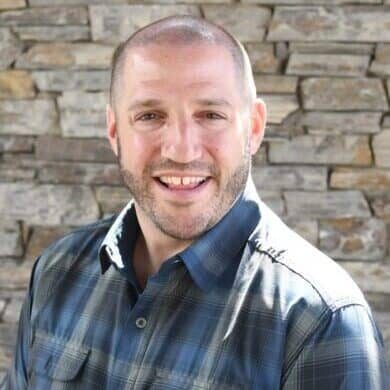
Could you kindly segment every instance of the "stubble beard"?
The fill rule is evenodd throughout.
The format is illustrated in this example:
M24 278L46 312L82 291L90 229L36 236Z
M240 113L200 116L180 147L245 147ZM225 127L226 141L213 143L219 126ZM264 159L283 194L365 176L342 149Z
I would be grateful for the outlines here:
M217 183L217 190L213 196L197 215L190 216L184 220L178 220L177 216L168 214L160 209L158 205L158 201L150 189L151 173L159 167L163 165L166 167L165 163L158 164L154 163L146 166L141 176L138 177L128 170L123 166L121 149L119 139L118 142L118 162L122 178L124 183L137 204L143 212L160 231L172 238L182 240L194 240L213 227L230 209L244 189L246 184L251 166L251 159L248 141L245 152L241 159L241 162L229 176L224 186L221 182L221 178L220 174L213 176L214 183ZM191 164L182 164L186 172L190 171ZM215 167L209 167L209 170L214 173L219 172Z

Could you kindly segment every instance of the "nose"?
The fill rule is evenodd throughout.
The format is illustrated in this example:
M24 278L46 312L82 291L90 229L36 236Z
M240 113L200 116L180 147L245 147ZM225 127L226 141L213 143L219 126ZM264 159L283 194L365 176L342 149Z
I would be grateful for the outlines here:
M201 145L198 131L195 124L189 119L183 118L179 118L170 122L167 126L163 134L163 137L161 151L162 157L166 158L179 163L188 163L196 160L200 158L202 153Z

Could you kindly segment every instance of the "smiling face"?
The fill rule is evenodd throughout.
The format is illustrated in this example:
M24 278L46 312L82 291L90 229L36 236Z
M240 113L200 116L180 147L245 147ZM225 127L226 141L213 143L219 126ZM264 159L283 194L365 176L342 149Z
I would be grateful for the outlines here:
M250 156L258 150L264 130L265 106L259 101L251 104L244 98L231 55L224 47L206 43L198 43L191 45L159 45L151 44L141 48L131 49L127 56L115 101L115 108L108 107L107 114L109 140L114 151L117 155L124 181L134 198L138 218L146 220L164 234L178 239L191 240L197 237L217 223L228 211L245 186L250 167Z

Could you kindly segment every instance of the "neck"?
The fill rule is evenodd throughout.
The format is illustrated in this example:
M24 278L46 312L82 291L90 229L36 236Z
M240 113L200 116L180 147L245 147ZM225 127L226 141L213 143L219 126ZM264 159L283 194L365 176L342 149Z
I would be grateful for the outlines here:
M183 240L171 237L160 230L143 212L136 204L135 206L137 217L140 228L140 233L137 240L133 256L133 264L140 286L144 287L148 278L149 277L157 272L165 261L183 250L191 244L193 240Z

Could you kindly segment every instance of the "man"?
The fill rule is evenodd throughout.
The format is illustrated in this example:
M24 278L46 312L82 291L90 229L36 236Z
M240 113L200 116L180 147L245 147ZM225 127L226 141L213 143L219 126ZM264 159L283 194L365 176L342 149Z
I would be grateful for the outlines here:
M387 379L382 340L366 301L352 280L333 262L292 232L259 200L250 177L251 157L261 145L266 119L264 102L257 98L248 59L242 46L222 29L201 19L184 16L165 18L138 31L118 48L113 59L110 103L107 109L108 138L119 163L123 179L134 200L117 216L80 229L61 239L43 252L34 267L28 294L21 315L15 360L4 385L8 389L287 389L386 389Z

